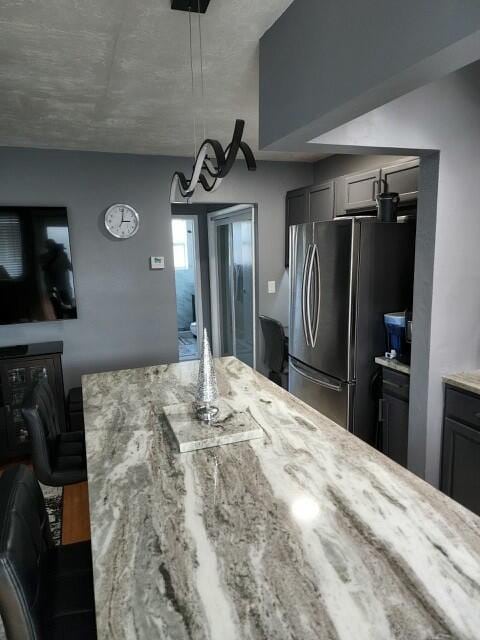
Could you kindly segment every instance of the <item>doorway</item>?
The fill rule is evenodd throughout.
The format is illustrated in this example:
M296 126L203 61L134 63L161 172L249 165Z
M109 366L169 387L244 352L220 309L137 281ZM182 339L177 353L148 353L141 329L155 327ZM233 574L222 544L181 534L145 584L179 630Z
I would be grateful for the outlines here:
M198 227L197 217L192 215L176 216L172 217L173 252L175 276L178 343L179 361L199 359L199 338L203 332L201 287L200 272L198 265L199 250Z
M214 355L219 356L233 355L255 369L256 362L255 242L255 208L251 205L237 205L208 214L209 253L210 257L210 285L212 316L212 343Z

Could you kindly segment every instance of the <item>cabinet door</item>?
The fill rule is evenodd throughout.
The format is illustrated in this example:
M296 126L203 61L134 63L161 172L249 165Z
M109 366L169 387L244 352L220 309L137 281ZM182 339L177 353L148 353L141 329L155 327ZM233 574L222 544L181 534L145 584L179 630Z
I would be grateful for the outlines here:
M380 169L373 170L345 177L345 213L349 213L353 210L362 210L376 207L376 203L377 183L380 177Z
M405 162L388 167L382 168L381 172L381 176L387 183L388 191L399 193L400 199L400 203L416 201L418 194L419 160Z
M408 438L408 422L409 406L408 402L383 392L383 416L382 431L383 453L401 465L407 468Z
M308 193L309 201L309 218L310 222L316 222L332 220L334 215L334 193L333 182L329 182L324 184L315 186L310 188Z
M308 202L308 189L298 189L293 191L288 192L286 198L286 218L285 225L286 229L285 246L285 266L288 267L289 261L289 232L290 226L304 223L309 221Z
M441 486L442 490L455 500L480 516L480 432L450 418L445 418L444 424L443 443L442 477Z
M4 420L6 429L8 456L18 456L26 454L30 451L30 446L28 432L21 411L25 394L29 388L33 384L40 378L46 377L56 395L56 377L53 357L43 357L39 358L4 360L1 375Z

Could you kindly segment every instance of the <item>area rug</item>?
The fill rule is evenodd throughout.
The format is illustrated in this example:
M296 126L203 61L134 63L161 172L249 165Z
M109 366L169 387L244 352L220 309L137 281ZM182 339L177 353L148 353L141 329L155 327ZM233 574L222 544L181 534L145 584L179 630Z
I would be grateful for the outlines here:
M50 527L54 544L61 545L62 527L63 487L49 487L41 484L42 491L44 495L45 503L49 519Z

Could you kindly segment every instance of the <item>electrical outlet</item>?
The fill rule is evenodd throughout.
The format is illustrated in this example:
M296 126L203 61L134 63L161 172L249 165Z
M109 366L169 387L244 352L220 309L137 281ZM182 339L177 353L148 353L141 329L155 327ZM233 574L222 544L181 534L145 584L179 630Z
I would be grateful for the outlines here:
M274 281L268 281L267 284L268 289L268 293L272 294L276 292L276 282Z

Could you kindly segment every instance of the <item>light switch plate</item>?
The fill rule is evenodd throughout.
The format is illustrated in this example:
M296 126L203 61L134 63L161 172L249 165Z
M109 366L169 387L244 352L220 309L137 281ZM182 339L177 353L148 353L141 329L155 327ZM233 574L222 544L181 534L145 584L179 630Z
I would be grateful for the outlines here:
M159 257L160 256L151 256L150 259L150 266L152 270L156 270L160 269L161 270L165 268L165 260L163 256Z
M268 281L267 284L268 289L268 293L275 293L276 291L276 282L274 281Z

